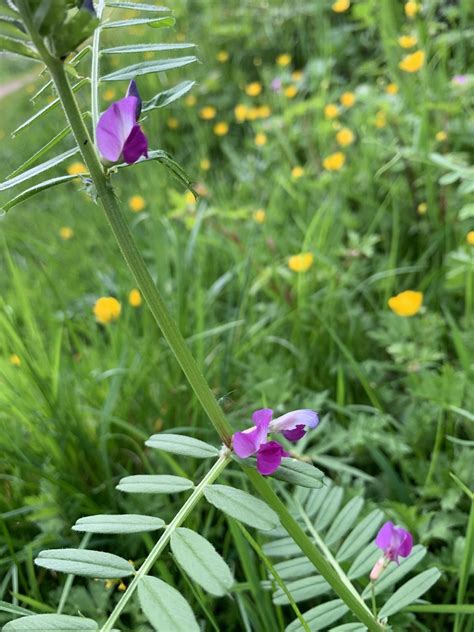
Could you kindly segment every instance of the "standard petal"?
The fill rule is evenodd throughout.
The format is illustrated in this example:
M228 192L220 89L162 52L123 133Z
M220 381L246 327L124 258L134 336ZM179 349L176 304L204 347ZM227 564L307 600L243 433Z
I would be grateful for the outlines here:
M281 432L295 429L297 426L302 425L306 427L315 428L319 422L319 416L315 411L308 409L301 409L289 412L273 420L270 424L270 432Z
M129 164L133 164L142 156L148 156L148 141L140 126L137 123L133 128L123 147L123 154L125 162Z
M398 529L404 532L404 537L402 542L399 547L398 552L400 556L405 557L409 556L412 550L413 546L413 537L410 532L406 531L402 529Z
M390 520L382 526L377 535L375 541L376 546L384 550L389 549L392 543L395 529L394 525Z
M282 457L286 453L280 444L275 441L270 441L270 442L263 444L259 449L257 453L257 469L259 473L266 476L274 473L281 463Z
M247 431L234 433L233 438L233 448L235 453L241 458L246 458L257 452L260 446L257 440L257 434L256 429L251 429Z
M304 436L306 432L305 426L303 425L299 425L294 428L295 429L283 431L283 433L282 433L286 439L292 442L296 442Z
M129 96L114 103L101 115L96 129L97 143L101 156L111 162L117 162L122 154L125 143L129 137L136 123L136 110L138 101L137 97Z

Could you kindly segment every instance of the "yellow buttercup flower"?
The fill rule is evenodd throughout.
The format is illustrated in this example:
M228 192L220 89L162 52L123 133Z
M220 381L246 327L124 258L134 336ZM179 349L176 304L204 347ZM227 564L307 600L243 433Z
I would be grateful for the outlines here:
M79 175L83 174L88 173L87 167L81 162L78 161L71 164L67 167L67 173L70 175Z
M413 53L405 56L399 64L399 68L404 71L411 73L419 71L424 65L425 61L425 51L420 50Z
M385 90L387 94L394 95L398 93L399 89L398 85L395 83L390 83L386 86Z
M402 292L395 296L391 297L388 301L389 308L398 316L409 317L413 316L418 313L422 306L423 300L423 292L408 290Z
M207 171L210 169L211 165L210 160L206 158L200 161L200 166L201 170L206 171Z
M188 107L192 107L196 104L197 100L195 96L193 95L187 95L185 99L185 103Z
M324 108L324 115L326 119L332 119L336 118L339 114L339 109L337 105L332 103L328 103Z
M349 108L353 106L355 104L356 98L354 93L349 91L343 93L340 98L341 103L344 107Z
M336 140L339 145L343 147L350 145L354 142L354 135L352 131L348 128L342 128L337 132L336 136Z
M341 13L346 11L349 9L350 5L350 0L335 0L337 1L332 4L332 10L337 13Z
M229 57L229 55L228 51L224 50L222 50L218 52L216 56L216 60L220 62L220 63L224 63L228 61Z
M426 202L422 202L418 204L417 209L418 214L422 215L426 214L427 210L428 210L428 206Z
M295 85L289 85L291 86L287 86L284 90L284 95L288 98L293 98L297 95L298 91L298 87Z
M417 44L417 37L412 35L403 35L398 38L399 45L403 48L405 49L412 48Z
M385 127L387 123L386 114L383 110L377 112L375 117L374 122L376 128L381 129Z
M466 240L469 245L474 246L474 230L472 230L468 232L466 236Z
M407 17L411 18L415 17L418 12L420 9L420 7L418 3L410 0L411 1L406 2L404 9Z
M234 113L236 120L240 123L245 121L247 117L248 109L246 105L242 104L237 104L234 109Z
M129 292L128 301L131 306L136 308L141 306L142 304L142 297L140 292L136 287Z
M73 234L73 229L69 227L61 227L59 230L59 234L61 238L62 239L66 241L72 238L74 233Z
M301 80L303 77L303 71L299 70L295 70L297 71L293 71L291 75L291 79L295 82L301 81Z
M9 358L9 363L14 366L18 366L17 367L21 365L21 361L20 357L16 354L11 354Z
M171 129L177 129L179 126L179 121L174 117L169 117L167 121L167 126Z
M228 133L229 129L229 126L227 122L222 121L215 124L213 129L214 133L218 136L224 136Z
M285 53L280 55L276 58L276 62L279 66L284 67L288 66L291 62L292 58L290 54Z
M446 132L447 131L441 130L436 133L435 137L438 142L443 142L447 140L448 136Z
M296 165L298 166L294 166L291 171L291 175L293 179L298 179L302 177L304 175L305 171L303 167Z
M259 108L257 107L252 107L247 109L246 115L246 119L250 121L253 121L259 118Z
M265 210L261 209L257 209L253 214L253 218L255 222L259 224L263 224L265 222L266 218L266 214Z
M131 211L136 213L140 212L145 208L146 204L144 198L140 195L135 195L131 197L130 197L128 201L128 206Z
M323 166L325 170L332 171L338 171L344 166L345 162L345 154L342 152L336 152L326 157L323 161Z
M262 87L261 83L256 81L249 84L245 87L245 91L248 96L258 96L262 91Z
M257 133L254 140L255 140L255 144L258 146L262 146L266 144L267 142L267 136L265 133L261 132Z
M271 108L267 105L262 105L257 108L259 118L268 118L271 114Z
M199 115L203 120L211 120L215 118L217 111L216 113L216 108L212 106L205 106L200 110Z
M104 92L103 97L105 101L112 101L116 96L116 90L112 88L109 88Z
M93 309L93 312L97 321L101 324L108 324L115 320L117 320L121 312L121 304L115 297L101 297L96 302Z
M296 255L291 256L288 261L288 266L292 271L297 272L306 272L310 268L313 263L314 259L312 253L301 253Z

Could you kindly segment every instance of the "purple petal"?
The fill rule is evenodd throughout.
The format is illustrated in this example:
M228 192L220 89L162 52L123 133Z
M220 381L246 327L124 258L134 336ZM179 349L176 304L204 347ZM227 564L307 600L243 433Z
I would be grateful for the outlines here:
M275 472L281 463L282 456L287 454L286 452L278 442L274 441L270 441L260 446L260 447L257 453L257 469L261 475L270 475Z
M255 453L266 440L268 432L268 427L270 423L273 411L270 409L261 409L254 412L252 416L255 426L242 432L238 432L233 435L233 448L237 455L242 458L246 458Z
M283 433L282 433L286 439L292 442L296 442L304 436L306 432L305 427L304 425L299 425L294 428L295 429L283 431Z
M138 101L136 109L136 120L137 122L141 114L142 104L142 100L135 80L133 78L129 84L126 95L127 97L132 96L137 97Z
M382 526L377 535L375 541L376 546L384 550L388 550L390 548L394 534L395 529L394 525L390 520Z
M94 17L97 17L93 2L92 0L83 0L83 2L81 8L86 10L91 13Z
M410 532L404 530L400 528L399 531L403 532L404 536L403 540L400 545L398 549L398 554L403 557L409 556L412 550L413 546L413 537Z
M299 409L285 414L273 420L270 425L270 432L281 432L289 430L293 430L298 426L302 425L305 427L315 428L319 422L319 417L317 413L312 410L306 409Z
M132 164L138 160L142 155L147 156L148 154L148 141L140 126L137 123L133 128L123 147L123 154L125 162Z
M137 97L131 96L122 99L112 104L101 116L98 123L96 132L98 148L102 157L111 162L115 163L120 159L125 144L136 124L136 117Z

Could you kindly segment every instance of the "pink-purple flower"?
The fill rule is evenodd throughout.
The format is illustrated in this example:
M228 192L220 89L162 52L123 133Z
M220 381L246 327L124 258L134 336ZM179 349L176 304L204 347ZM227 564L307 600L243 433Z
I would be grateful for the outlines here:
M240 458L247 458L255 454L257 461L257 470L264 475L269 475L276 471L280 464L283 457L290 456L276 440L267 441L269 433L281 433L287 439L293 442L299 440L305 435L307 428L315 428L320 421L317 413L308 409L303 409L292 411L273 420L273 409L259 409L253 413L252 420L255 425L245 431L234 433L233 438L233 449Z
M141 101L135 81L132 79L125 97L113 103L101 116L98 122L96 131L97 145L103 161L112 164L124 161L129 164L136 162L140 157L148 155L148 141L138 122L141 111Z
M377 561L372 570L369 578L374 581L379 577L381 573L388 565L392 561L399 565L399 556L406 557L410 555L413 547L413 537L408 531L400 527L396 527L390 520L382 526L377 535L375 541L376 546L383 550L383 556Z

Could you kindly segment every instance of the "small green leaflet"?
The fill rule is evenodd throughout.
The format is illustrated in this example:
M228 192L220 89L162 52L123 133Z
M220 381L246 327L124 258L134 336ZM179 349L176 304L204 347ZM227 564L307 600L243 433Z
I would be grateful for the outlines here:
M144 102L142 111L145 112L158 108L165 107L189 92L195 84L195 81L184 81L165 91L159 93L151 99Z
M436 568L431 568L414 577L396 591L387 601L379 613L379 618L383 618L388 617L398 612L415 601L435 584L441 575L440 571Z
M138 595L141 607L144 613L150 622L156 632L200 632L200 628L188 603L177 590L158 578L146 576L141 579L138 585Z
M304 462L297 459L287 458L283 458L280 467L272 474L273 478L303 487L314 488L319 488L323 486L323 481L324 477L324 473L309 463Z
M0 183L0 191L6 190L15 186L29 179L33 178L47 170L52 168L57 165L60 164L76 154L79 148L75 147L36 166L10 179Z
M131 26L147 25L154 28L165 28L174 26L175 22L174 18L170 16L165 17L155 18L140 18L124 20L106 23L103 24L102 29L121 28Z
M39 56L36 51L23 40L7 36L7 35L0 34L0 51L5 52L12 53L20 56L29 58L41 62Z
M139 3L123 1L119 1L115 2L107 2L106 6L113 9L117 8L134 10L135 11L163 12L169 12L170 10L166 7L160 6L156 6L148 4Z
M25 190L21 193L1 206L1 210L6 212L20 203L41 192L42 191L78 178L78 175L65 175L44 181Z
M168 494L186 491L195 487L192 481L183 477L168 475L136 475L122 478L116 488L121 491L128 493L161 493Z
M331 588L327 581L321 576L313 576L299 579L285 584L293 599L296 603L310 599L328 593L331 589ZM290 603L287 595L281 588L277 588L273 595L273 603L276 605L286 605Z
M98 624L93 620L86 618L72 616L52 614L41 614L39 615L26 616L8 623L3 627L3 632L20 632L24 631L47 632L79 632L83 631L94 632L98 631Z
M344 561L350 558L354 555L371 540L378 528L383 518L383 513L381 510L375 509L354 527L342 544L336 554L336 560L340 562Z
M207 501L228 515L252 527L263 530L271 530L280 524L278 516L266 503L241 490L229 486L221 485L213 485L208 487L203 491Z
M348 609L344 602L339 599L335 599L324 603L313 608L308 611L303 613L304 618L311 630L321 630L327 627L344 616ZM303 632L303 628L299 620L297 619L287 626L285 632Z
M81 532L109 534L137 533L153 531L162 528L165 524L163 520L159 518L151 516L136 514L119 514L117 515L96 515L80 518L72 528L73 530Z
M126 54L133 53L156 52L193 48L197 45L190 43L151 43L147 44L131 44L107 48L101 50L101 55L114 54Z
M197 61L197 57L193 56L186 56L169 59L141 62L113 72L106 75L101 78L102 81L112 81L129 80L141 75L152 73L159 73L188 65Z
M152 448L162 450L170 453L198 458L210 458L217 457L219 453L217 448L200 440L183 435L162 433L153 435L145 442L145 445Z
M116 555L99 551L75 549L52 549L42 551L35 560L36 565L58 572L104 579L125 577L131 575L135 572L133 566L126 560Z
M171 537L171 550L181 568L188 574L190 578L211 594L217 596L224 596L233 585L234 581L231 571L224 559L218 554L213 545L195 531L185 528L176 528Z

